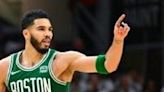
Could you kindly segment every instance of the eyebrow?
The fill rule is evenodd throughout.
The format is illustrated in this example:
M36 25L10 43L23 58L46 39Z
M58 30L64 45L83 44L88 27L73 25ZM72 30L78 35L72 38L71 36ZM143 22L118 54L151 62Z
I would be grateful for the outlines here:
M35 28L41 28L39 27L45 28L47 26L38 26ZM54 28L51 26L49 27L47 28Z

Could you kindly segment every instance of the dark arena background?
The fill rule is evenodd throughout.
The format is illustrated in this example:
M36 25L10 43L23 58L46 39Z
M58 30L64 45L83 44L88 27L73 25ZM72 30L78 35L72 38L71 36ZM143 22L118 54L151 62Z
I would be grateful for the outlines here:
M24 45L24 40L20 28L20 19L23 13L28 10L35 9L42 9L48 12L53 19L54 35L54 39L52 43L52 47L60 51L75 50L86 54L87 55L96 55L101 53L105 53L111 44L113 36L113 28L116 20L122 13L126 14L125 22L127 22L131 28L131 30L128 36L125 41L125 46L121 62L119 66L117 71L108 75L92 74L87 74L76 72L73 79L71 86L71 92L164 92L164 54L164 0L1 0L0 5L0 58L3 58L8 55L19 50L23 49Z

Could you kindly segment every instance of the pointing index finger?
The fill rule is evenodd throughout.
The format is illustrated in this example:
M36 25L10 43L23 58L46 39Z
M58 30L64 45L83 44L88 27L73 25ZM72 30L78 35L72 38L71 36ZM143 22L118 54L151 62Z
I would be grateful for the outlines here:
M125 17L127 15L123 14L122 14L116 22L116 24L115 25L119 27L121 24L121 23Z

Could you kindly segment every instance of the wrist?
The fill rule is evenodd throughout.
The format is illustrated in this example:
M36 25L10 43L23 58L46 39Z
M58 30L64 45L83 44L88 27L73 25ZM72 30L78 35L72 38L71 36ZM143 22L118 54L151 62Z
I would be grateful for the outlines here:
M123 41L125 40L115 39L114 38L113 43L117 44L121 44L125 42Z

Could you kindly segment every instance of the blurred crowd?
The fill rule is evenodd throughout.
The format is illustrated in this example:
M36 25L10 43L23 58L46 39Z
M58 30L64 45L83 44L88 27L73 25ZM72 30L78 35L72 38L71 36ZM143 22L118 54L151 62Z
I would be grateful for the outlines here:
M150 79L151 80L147 80L147 83L144 83L145 81L144 77L140 73L133 69L132 69L127 72L123 73L113 73L108 75L90 74L85 74L77 73L74 77L74 79L71 87L72 89L72 91L70 92L157 92L156 90L156 86L154 81Z

